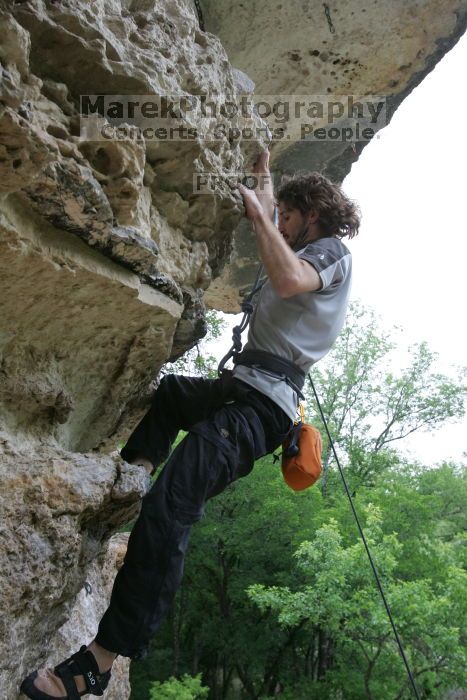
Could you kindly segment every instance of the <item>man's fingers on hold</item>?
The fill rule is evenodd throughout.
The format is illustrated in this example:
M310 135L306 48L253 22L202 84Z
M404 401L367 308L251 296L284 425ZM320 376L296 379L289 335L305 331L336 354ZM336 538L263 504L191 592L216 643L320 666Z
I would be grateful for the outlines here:
M252 193L253 191L252 189L246 186L242 183L240 183L239 186L239 188L242 193Z

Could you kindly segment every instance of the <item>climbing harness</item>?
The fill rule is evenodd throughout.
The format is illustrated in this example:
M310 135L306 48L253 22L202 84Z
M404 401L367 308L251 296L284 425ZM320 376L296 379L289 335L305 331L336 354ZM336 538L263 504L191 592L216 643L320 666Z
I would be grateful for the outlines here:
M253 350L245 350L233 356L233 364L243 365L260 369L265 369L271 372L285 375L285 380L297 393L302 398L304 398L301 390L305 382L305 373L295 364L281 357L265 351Z
M287 484L295 490L301 490L315 483L321 472L321 441L318 430L304 423L304 412L301 402L298 407L301 413L300 420L295 423L283 445L282 462L282 473ZM242 351L241 333L247 328L254 309L253 298L259 292L266 280L261 278L264 265L260 265L252 288L241 304L243 315L240 325L234 327L232 335L233 345L219 363L218 370L219 377L230 371L225 369L225 364L232 358L234 365L242 364L281 373L285 376L285 380L296 390L299 396L303 398L301 391L304 385L305 375L296 365L284 359L269 353L260 351ZM420 700L420 696L388 603L349 489L310 372L308 377L331 448L362 540L369 560L378 589L382 599L415 697Z
M260 369L283 375L285 380L296 392L300 399L304 398L301 392L305 382L305 374L299 367L289 360L265 351L255 350L242 350L242 342L241 335L248 326L254 309L253 300L256 295L262 288L267 278L261 278L264 266L260 264L256 276L255 281L250 291L241 303L241 310L243 314L240 324L234 327L232 333L232 345L228 352L221 360L218 366L218 376L221 377L230 370L225 369L226 364L231 358L234 365L243 365ZM276 207L274 213L274 223L278 225L278 213Z
M240 324L234 327L232 333L232 345L228 352L221 360L218 366L218 376L221 377L231 371L224 368L226 364L231 358L234 365L243 365L260 369L283 375L285 380L296 392L300 398L304 398L301 391L305 382L305 374L299 367L289 360L265 351L255 350L242 350L242 342L241 335L248 325L254 309L253 298L259 292L267 279L260 279L264 267L260 265L252 288L241 304L243 315Z

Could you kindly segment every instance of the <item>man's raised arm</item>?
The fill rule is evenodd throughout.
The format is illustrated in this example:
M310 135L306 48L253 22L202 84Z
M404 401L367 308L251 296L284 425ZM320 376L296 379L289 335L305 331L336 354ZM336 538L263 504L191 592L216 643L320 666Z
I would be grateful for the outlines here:
M265 214L270 221L274 221L274 196L272 178L269 168L269 161L270 153L266 148L259 156L251 172L256 175L258 183L254 190Z
M321 280L318 273L312 265L298 258L286 242L276 226L265 212L255 192L240 184L239 189L243 198L247 216L252 222L255 232L260 256L271 284L279 296L286 298L300 293L319 290L321 286Z

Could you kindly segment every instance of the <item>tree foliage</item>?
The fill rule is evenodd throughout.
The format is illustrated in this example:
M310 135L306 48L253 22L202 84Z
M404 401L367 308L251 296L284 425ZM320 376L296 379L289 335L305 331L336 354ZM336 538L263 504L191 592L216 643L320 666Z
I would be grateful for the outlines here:
M445 421L462 417L465 411L465 369L458 370L455 380L433 370L437 357L424 341L409 347L406 354L407 362L401 369L394 370L394 353L398 347L395 338L398 328L389 332L382 329L374 312L355 303L350 308L346 324L331 353L313 368L312 375L332 437L346 457L349 473L356 487L361 484L371 484L384 467L398 458L392 449L397 442L417 431L428 430L439 430ZM309 383L306 392L309 419L325 433L320 416L316 410L313 394ZM323 459L326 471L332 459L332 451L326 438Z
M184 374L194 376L203 376L213 378L217 377L217 367L218 363L216 359L209 351L209 347L212 342L220 338L225 327L225 322L213 309L206 312L206 322L207 332L203 339L181 357L174 362L165 364L164 373Z
M148 659L132 666L132 700L194 697L203 682L211 700L262 700L273 696L286 700L409 700L411 693L397 647L351 512L325 440L324 455L327 468L325 486L296 494L285 486L278 463L270 456L259 460L249 478L237 482L208 504L205 518L194 527L184 579L170 615L153 642ZM407 364L396 372L389 364L395 345L391 335L381 331L374 315L356 306L331 356L312 372L351 487L354 500L422 698L444 700L447 691L466 687L465 632L467 628L465 586L466 475L460 467L446 463L430 469L412 463L395 449L408 434L423 429L440 429L444 421L463 415L462 374L456 382L433 371L435 357L423 343L411 348ZM308 411L315 424L320 423L309 400Z
M202 686L200 674L195 677L185 674L180 680L173 677L162 683L155 681L151 684L149 691L149 700L201 700L207 697L210 689Z
M320 697L333 697L336 691L345 687L347 698L411 698L411 693L403 664L364 551L359 541L345 548L337 521L333 519L317 531L313 540L302 543L295 554L298 579L304 582L293 590L286 587L266 587L258 583L248 589L249 596L263 612L270 611L283 628L297 628L302 622L302 638L309 636L315 626L325 630L332 641L332 665L325 675ZM462 683L467 660L461 637L467 618L467 601L457 595L465 585L465 574L453 559L443 570L442 580L433 581L429 578L403 579L399 577L398 563L403 556L403 546L395 534L383 534L381 509L368 503L366 527L367 536L400 632L405 642L415 679L426 697ZM293 675L289 681L293 686Z

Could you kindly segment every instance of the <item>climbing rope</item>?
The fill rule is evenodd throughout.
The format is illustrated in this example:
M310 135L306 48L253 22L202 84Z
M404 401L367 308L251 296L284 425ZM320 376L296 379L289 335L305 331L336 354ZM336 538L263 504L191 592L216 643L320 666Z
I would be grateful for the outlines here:
M376 583L387 613L398 647L401 656L407 672L411 687L417 700L421 699L400 638L374 562L364 533L337 454L320 401L310 374L307 374L319 411L344 487L347 496L362 540L369 560ZM252 289L241 304L243 315L240 324L234 327L232 335L233 343L230 349L220 362L218 368L218 375L221 376L227 361L240 353L242 349L241 334L248 326L254 307L252 302L255 295L262 287L265 281L261 279L264 265L260 265Z
M252 314L254 309L253 299L257 292L261 289L265 282L261 277L263 270L263 265L260 265L252 288L240 305L243 316L240 324L234 327L232 333L232 345L227 354L221 360L218 366L218 376L221 376L226 363L241 352L242 348L242 341L241 336L243 332L248 326Z
M248 327L250 319L254 309L253 302L254 297L260 290L267 279L260 279L263 272L263 265L260 263L254 283L251 290L244 299L241 304L241 310L244 314L239 325L234 327L232 333L232 339L233 343L229 351L221 360L218 366L218 376L221 376L226 363L241 352L242 348L242 343L241 336L244 330ZM274 206L273 221L276 226L278 225L278 209Z
M395 636L399 651L404 663L415 697L420 700L420 698L410 666L407 659L388 603L374 562L365 536L349 489L334 445L321 404L310 373L309 372L308 377L319 411L339 472L362 540L381 596Z

